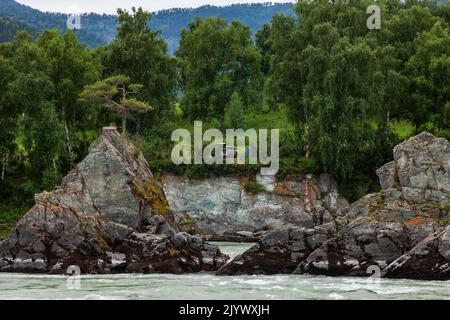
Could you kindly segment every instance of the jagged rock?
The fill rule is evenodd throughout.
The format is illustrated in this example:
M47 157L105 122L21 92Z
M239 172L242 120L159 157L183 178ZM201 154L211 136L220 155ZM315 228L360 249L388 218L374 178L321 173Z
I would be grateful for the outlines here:
M271 232L264 237L260 239L259 243L223 266L216 274L221 275L263 274L291 273L294 272L299 264L326 241L334 234L334 224L330 224L312 229L299 228L293 229L287 228L281 229Z
M379 179L381 187L385 190L399 186L398 185L396 179L396 172L395 163L396 162L392 161L379 168L376 172L376 173Z
M237 231L236 233L241 236L248 238L250 238L254 237L254 233L253 232L245 231Z
M400 144L394 148L394 158L396 169L396 175L401 188L405 188L438 190L446 193L450 193L450 144L445 138L437 138L428 133L424 132Z
M221 266L227 259L217 248L206 243L200 238L181 233L170 210L162 188L151 172L142 154L125 138L121 136L115 128L104 128L101 137L92 144L88 155L77 167L64 178L60 187L53 192L36 195L36 204L18 223L11 235L0 241L0 271L19 272L39 272L64 273L69 265L77 265L85 273L140 272L192 272L204 270L214 270Z
M273 176L257 176L257 180L265 185L266 189L274 192L263 192L258 194L246 193L244 186L247 180L230 177L222 177L203 179L193 179L171 175L163 175L162 181L169 204L180 223L184 231L200 234L211 240L233 241L253 241L268 231L287 227L294 228L301 226L309 228L332 221L332 216L348 205L347 201L338 194L336 182L327 173L316 176L310 175L299 181L282 181L276 182ZM252 237L246 237L238 232L243 231L254 233Z
M257 246L227 264L219 270L219 274L264 273L305 273L327 275L368 276L370 270L379 270L383 276L422 279L450 279L450 194L450 144L447 140L435 137L428 133L423 133L402 143L394 148L394 161L387 164L377 171L383 190L379 193L369 194L339 212L339 217L335 220L333 228L306 230L295 230L296 233L306 235L306 242L292 242L292 236L281 238L277 231L267 235L265 239L260 240ZM275 262L265 266L265 260L279 262L278 270ZM296 268L292 270L293 264L297 264Z
M264 187L266 191L271 192L272 192L275 190L276 184L276 180L275 176L271 175L265 175L257 174L256 177L256 182L260 184Z
M448 280L450 277L450 225L445 228L440 228L433 233L431 233L405 254L389 264L383 271L383 276L394 278L402 278L406 277L413 278L437 280Z

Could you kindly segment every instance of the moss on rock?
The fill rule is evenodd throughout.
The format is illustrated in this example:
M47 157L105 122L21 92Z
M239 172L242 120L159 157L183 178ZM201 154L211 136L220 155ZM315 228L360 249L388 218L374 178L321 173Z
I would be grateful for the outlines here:
M143 181L137 178L134 178L131 183L132 192L136 197L145 201L149 203L152 209L159 215L166 215L170 214L170 208L165 196L163 190L159 184L154 180L147 179Z

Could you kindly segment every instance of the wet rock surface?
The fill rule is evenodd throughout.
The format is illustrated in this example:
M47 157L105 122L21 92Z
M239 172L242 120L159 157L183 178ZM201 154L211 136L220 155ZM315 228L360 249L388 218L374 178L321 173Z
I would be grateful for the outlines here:
M181 232L170 209L163 190L159 183L153 176L144 157L127 139L121 136L115 128L104 128L101 137L93 143L86 158L79 164L77 168L65 177L60 187L53 192L38 194L35 198L36 205L19 221L14 231L7 237L0 241L0 272L15 272L65 273L68 266L77 265L83 273L141 272L145 273L158 272L178 273L216 270L229 258L221 253L218 248L207 243L200 237Z
M435 137L428 133L423 133L402 143L394 148L394 161L377 170L382 188L381 192L368 195L340 211L338 216L333 222L309 228L299 227L282 231L274 231L259 241L257 245L221 268L217 273L222 275L241 274L304 273L326 275L368 276L375 272L386 277L441 280L450 278L450 144L447 140Z

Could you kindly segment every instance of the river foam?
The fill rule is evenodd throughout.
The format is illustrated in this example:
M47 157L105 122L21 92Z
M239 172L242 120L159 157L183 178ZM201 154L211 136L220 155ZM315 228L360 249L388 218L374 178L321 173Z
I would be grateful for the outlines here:
M364 278L332 277L301 275L245 276L216 276L210 273L188 274L183 275L161 274L144 275L138 274L103 275L87 275L80 278L79 288L69 289L74 287L68 285L68 277L62 276L0 273L0 299L86 299L90 300L127 299L212 299L235 300L270 299L327 299L331 300L356 299L450 299L450 281L423 281L396 279L381 279L377 283ZM235 255L248 249L249 244L234 244L226 243L228 254Z

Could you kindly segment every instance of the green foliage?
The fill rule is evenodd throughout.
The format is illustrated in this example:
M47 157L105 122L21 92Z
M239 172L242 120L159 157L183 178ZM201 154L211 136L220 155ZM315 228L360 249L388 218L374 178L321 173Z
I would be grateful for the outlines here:
M261 29L256 32L255 37L255 42L258 49L262 57L261 64L261 70L266 77L269 73L270 69L271 37L270 39L271 30L271 26L266 22Z
M449 26L433 15L437 8L430 2L402 2L394 0L379 1L383 14L382 30L369 31L365 25L367 17L364 9L371 3L367 1L351 1L347 3L331 3L323 1L300 2L296 7L299 19L274 15L270 32L271 55L270 72L265 86L269 101L283 102L290 111L292 121L296 127L297 140L303 147L301 151L308 157L313 156L324 171L331 172L345 185L361 174L367 180L372 181L370 172L391 157L390 151L396 139L392 139L392 131L404 139L413 133L431 128L423 125L431 122L434 126L432 132L445 134L445 106L449 99L448 82L450 71L447 67ZM362 163L371 170L366 172ZM412 131L408 123L415 124Z
M62 125L58 118L54 109L54 106L47 102L42 102L39 114L32 118L28 117L24 119L24 130L26 134L24 144L28 152L32 166L37 169L45 170L52 166L55 171L57 171L56 164L58 157L62 152L63 144L61 137L63 133Z
M180 223L181 226L193 226L195 225L195 221L194 220L186 219L187 220L182 220Z
M414 115L413 119L417 128L429 121L434 122L439 129L443 129L448 125L446 117L441 116L446 114L446 105L450 98L450 55L449 51L450 45L450 28L448 24L441 20L437 20L429 31L421 32L414 41L415 52L409 59L406 67L411 79L411 88L410 92L414 92L408 100Z
M53 86L52 99L57 114L63 128L63 133L60 133L65 145L64 152L61 156L61 167L70 169L85 151L85 149L80 149L76 147L84 142L79 140L75 133L80 130L89 130L94 126L89 120L92 116L88 109L89 106L78 101L78 96L86 85L98 79L100 71L100 66L91 52L77 41L75 33L69 31L61 35L57 30L46 30L40 34L36 42L46 60L47 67L46 72Z
M8 236L14 228L16 224L20 219L23 215L23 212L16 208L14 208L13 211L0 212L0 238Z
M450 222L450 218L449 216L445 216L447 217L444 217L440 219L439 220L438 222L441 227L446 227Z
M18 191L18 188L13 186L9 181L4 180L0 180L0 199L3 199L0 203L0 237L7 236L11 231L23 215L28 209L28 204L24 203L23 199L19 198L23 196L23 189Z
M297 158L293 157L282 157L280 163L280 169L276 177L281 180L288 179L296 180L297 179L299 180L304 178L305 174L316 174L321 173L321 169L317 162L314 158L307 158L301 157Z
M98 74L99 66L88 49L78 43L74 34L70 32L62 35L54 30L46 30L34 42L27 33L19 32L12 43L3 46L0 55L0 110L2 115L0 119L0 161L4 180L1 186L13 191L1 198L0 205L5 205L12 210L17 207L23 208L32 204L33 195L44 190L52 190L75 162L84 157L88 146L86 135L75 132L88 131L98 127L91 120L96 118L96 114L88 111L87 106L78 102L78 96L84 85L95 80Z
M289 3L275 3L270 5L254 3L255 4L237 4L221 7L208 5L197 8L179 8L164 10L155 13L148 25L154 30L160 30L168 44L168 51L173 54L178 46L180 38L179 30L187 27L189 23L197 17L204 17L219 16L229 21L238 20L250 27L253 33L260 29L264 24L269 22L274 14L294 15L293 5ZM1 0L0 5L0 14L11 20L14 25L10 27L8 21L4 36L7 42L14 36L13 30L32 30L38 32L48 29L57 29L62 32L66 29L67 15L56 13L45 13L20 4L12 0ZM79 41L91 48L108 44L115 36L118 23L116 17L117 16L91 13L82 15L82 29L76 31Z
M176 54L178 58L181 71L181 79L184 95L181 101L186 114L192 119L208 120L212 118L220 119L221 129L224 129L225 112L233 93L237 92L241 97L246 108L258 104L261 98L259 94L261 82L260 67L261 56L252 42L250 29L235 20L230 24L219 18L202 19L198 18L193 22L189 24L189 29L181 31L180 47Z
M204 119L204 129L229 126L246 129L280 129L280 168L277 179L299 179L309 173L330 172L337 178L341 193L352 201L380 187L374 170L392 158L392 146L423 130L450 139L450 7L429 1L380 0L376 3L382 8L382 30L368 30L366 26L368 0L331 3L327 1L301 1L296 7L297 18L293 15L291 5L237 5L219 9L211 7L165 11L152 16L143 10L119 11L117 17L86 15L82 18L83 30L62 33L67 16L42 13L9 0L0 1L0 35L9 41L13 32L23 29L31 32L17 32L11 42L0 44L0 168L5 177L0 177L0 236L9 232L11 226L32 203L34 193L53 189L67 172L86 155L90 143L99 135L101 127L121 120L123 130L128 126L129 136L144 153L153 172L158 175L167 171L195 178L226 175L252 176L260 170L259 165L174 165L169 157L174 143L170 140L173 129L185 128L192 132L193 120ZM245 189L255 193L263 190L257 184L249 184ZM92 45L111 43L93 51L80 43ZM177 38L181 38L176 57L168 56L178 44ZM196 15L217 17L194 19ZM101 104L107 108L94 108L93 104ZM273 22L267 25L269 12Z
M250 182L244 185L244 187L245 191L251 193L257 194L258 193L265 192L266 190L264 186L259 183L255 182Z
M43 171L42 176L42 188L45 190L54 190L61 182L62 176L58 171L58 170L53 167L48 167Z
M391 122L391 130L402 140L404 140L410 137L414 134L415 129L411 122L407 120L400 120L402 119Z
M118 12L118 22L117 37L107 46L105 51L102 55L103 63L105 67L104 75L107 77L120 74L128 77L132 83L138 83L142 85L137 99L148 102L154 108L156 112L152 114L142 115L138 121L136 121L138 126L150 126L154 117L167 113L171 105L174 101L176 80L175 59L167 55L167 45L165 41L161 36L160 31L154 31L147 26L151 18L150 13L143 10L133 8L131 12L119 9Z
M22 30L27 30L36 33L49 29L57 29L63 33L67 28L66 24L68 16L65 14L43 12L21 4L13 0L2 0L0 3L0 14L7 16L14 21L14 23L24 27L19 28ZM115 17L110 15L86 14L83 17L82 29L76 31L78 39L83 43L91 47L105 44L114 37L115 27L116 29Z
M241 128L243 127L244 115L244 106L240 97L239 93L235 92L234 92L231 97L228 108L229 118L230 118L231 128Z
M299 3L298 10L301 15L301 25L292 19L278 16L274 17L271 36L273 45L272 70L268 83L268 91L272 93L274 100L284 102L289 108L298 131L299 140L303 142L306 156L314 156L325 170L343 179L351 176L358 154L365 151L370 144L371 136L368 110L370 109L367 94L373 82L372 64L373 58L370 48L363 41L351 41L363 27L364 4L351 4L347 5L333 4L318 1L309 3ZM351 16L352 26L341 25L340 15ZM356 7L361 10L351 10Z
M15 35L18 31L25 30L29 32L33 32L32 28L31 28L27 25L20 22L18 22L14 20L9 17L0 14L0 42L5 42L13 40L13 39Z
M120 115L122 122L122 133L126 135L126 123L127 117L131 117L131 113L144 113L153 109L149 104L143 101L140 101L135 98L131 98L130 95L137 95L142 88L142 85L130 83L130 78L123 75L116 75L97 82L91 85L86 86L83 92L80 93L80 100L82 101L98 103L103 107L118 113Z

